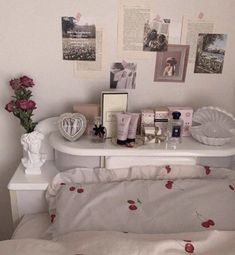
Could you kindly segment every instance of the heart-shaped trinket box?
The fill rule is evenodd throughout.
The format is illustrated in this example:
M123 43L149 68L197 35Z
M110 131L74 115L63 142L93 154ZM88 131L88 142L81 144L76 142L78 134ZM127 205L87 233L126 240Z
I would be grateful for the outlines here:
M79 113L65 113L59 116L58 125L59 130L63 137L70 141L75 141L84 133L86 129L87 123L85 116Z

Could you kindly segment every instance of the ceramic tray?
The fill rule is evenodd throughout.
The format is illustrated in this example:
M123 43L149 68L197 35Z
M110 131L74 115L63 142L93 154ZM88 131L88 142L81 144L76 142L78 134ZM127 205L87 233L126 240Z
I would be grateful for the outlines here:
M218 145L223 145L231 141L234 136L235 132L235 119L233 115L229 113L222 109L215 107L204 107L199 109L194 113L193 118L193 122L198 125L191 128L191 134L193 138L204 144L217 146Z

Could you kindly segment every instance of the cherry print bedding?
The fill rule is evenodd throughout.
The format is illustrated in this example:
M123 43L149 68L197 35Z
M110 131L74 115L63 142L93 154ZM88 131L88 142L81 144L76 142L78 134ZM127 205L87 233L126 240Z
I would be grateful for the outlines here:
M54 237L77 231L113 231L143 234L154 234L188 232L198 232L208 230L230 231L235 230L235 173L227 169L217 169L204 166L168 166L145 166L111 170L103 169L74 169L57 175L48 189L47 196L51 218L53 233Z
M234 207L235 189L235 172L225 169L218 169L200 166L169 166L150 166L111 170L101 169L74 169L57 175L49 187L46 195L49 203L50 220L54 236L53 240L31 239L20 239L0 241L0 255L50 255L140 255L183 255L187 254L210 255L235 255ZM92 228L105 229L109 230L96 231ZM93 230L79 231L88 227ZM111 230L116 227L117 231Z

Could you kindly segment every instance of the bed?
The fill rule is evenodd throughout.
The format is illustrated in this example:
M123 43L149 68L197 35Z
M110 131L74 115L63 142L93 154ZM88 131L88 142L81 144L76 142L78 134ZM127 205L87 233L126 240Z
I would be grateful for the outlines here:
M9 184L11 196L14 223L17 225L11 240L0 242L0 254L32 254L32 249L34 254L85 254L151 254L235 254L235 172L225 167L208 166L192 159L192 154L177 156L167 156L157 158L151 155L151 160L146 161L146 156L136 162L137 166L133 162L133 155L130 161L122 155L110 159L105 166L97 165L100 159L94 159L93 166L90 161L86 164L87 159L81 163L76 162L77 157L72 161L73 165L71 169L71 158L64 159L63 164L56 159L54 150L51 146L50 133L55 130L56 117L38 124L38 129L46 135L44 143L44 150L47 154L48 160L43 169L41 176L25 176L21 165L18 169ZM226 147L216 150L217 156L220 150L222 157L225 150L229 156L233 155L233 145ZM123 158L122 162L118 163L119 158ZM59 171L63 167L65 171Z

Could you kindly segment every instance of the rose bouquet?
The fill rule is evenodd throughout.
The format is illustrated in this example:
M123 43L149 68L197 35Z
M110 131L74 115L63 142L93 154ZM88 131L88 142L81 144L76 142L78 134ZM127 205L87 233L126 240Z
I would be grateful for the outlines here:
M30 89L30 88L34 86L34 83L32 79L26 76L22 76L22 77L15 79L10 80L9 84L14 91L14 95L12 100L5 106L5 108L8 112L12 112L16 117L20 119L20 122L22 126L26 131L28 133L32 132L37 124L36 122L33 122L32 118L33 114L33 110L36 109L36 104L33 100L29 99L32 97L32 93Z

